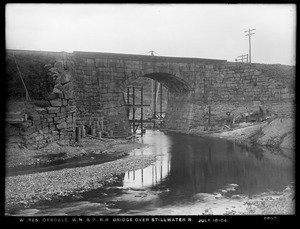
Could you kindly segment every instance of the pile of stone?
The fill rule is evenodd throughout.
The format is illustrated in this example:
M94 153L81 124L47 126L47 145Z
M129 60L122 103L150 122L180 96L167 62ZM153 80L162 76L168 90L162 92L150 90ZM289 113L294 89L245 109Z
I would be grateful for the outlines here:
M48 64L44 67L49 71L49 76L54 80L55 84L53 91L48 97L44 107L37 108L28 115L28 120L22 123L21 133L25 138L29 148L37 149L42 147L53 141L57 141L58 144L63 145L67 145L75 143L76 137L76 109L74 89L72 78L72 61L58 61L53 64Z

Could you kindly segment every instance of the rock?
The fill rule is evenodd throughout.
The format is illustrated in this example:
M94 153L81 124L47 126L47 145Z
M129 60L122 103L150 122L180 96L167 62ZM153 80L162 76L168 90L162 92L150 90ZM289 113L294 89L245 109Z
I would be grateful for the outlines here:
M61 80L60 81L62 85L63 83L63 85L71 81L71 74L67 72L63 73L61 76Z
M286 135L283 139L280 145L281 148L291 149L295 149L295 137L294 133L290 133Z
M48 64L44 65L44 67L47 71L48 70L52 68L52 65L51 64Z
M43 114L47 113L47 110L45 108L37 108L35 109L39 114Z
M65 122L63 122L61 123L57 125L56 124L57 129L63 129L67 128L67 123Z
M52 100L59 99L59 97L60 99L59 94L55 93L52 93L45 97L46 100Z
M233 195L232 194L231 199L242 199L242 196L240 195Z
M82 149L81 148L80 154L83 156L87 154L86 150Z
M50 99L64 98L63 97L63 93L60 89L56 88L54 88L52 92L52 94L54 94L53 98Z
M52 107L58 107L62 106L62 100L60 99L56 99L54 100L50 100L50 103Z
M58 107L48 107L46 108L48 112L49 113L51 114L52 113L59 113L60 112L60 108Z
M59 61L57 62L56 62L54 66L57 70L59 73L63 73L64 70L63 63Z
M58 74L58 69L55 67L53 67L49 69L50 72L56 74Z
M34 105L40 107L46 107L50 106L49 102L47 101L34 101Z
M62 86L61 90L62 90L64 94L64 98L67 99L73 99L75 98L74 87L73 83L71 82L68 83Z

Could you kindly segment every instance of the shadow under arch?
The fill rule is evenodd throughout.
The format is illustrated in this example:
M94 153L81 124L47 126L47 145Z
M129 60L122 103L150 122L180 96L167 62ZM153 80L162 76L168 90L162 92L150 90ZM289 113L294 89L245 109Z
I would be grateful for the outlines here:
M183 93L187 93L191 91L192 91L192 89L190 85L185 81L174 75L167 73L150 73L142 76L141 77L149 78L154 80L160 83L172 93L179 93L179 94Z

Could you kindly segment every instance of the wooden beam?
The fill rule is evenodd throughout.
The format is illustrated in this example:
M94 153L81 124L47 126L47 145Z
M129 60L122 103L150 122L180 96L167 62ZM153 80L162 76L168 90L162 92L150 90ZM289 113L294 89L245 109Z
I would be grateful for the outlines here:
M147 105L137 104L138 105L125 104L124 106L128 108L137 108L150 106L151 105Z

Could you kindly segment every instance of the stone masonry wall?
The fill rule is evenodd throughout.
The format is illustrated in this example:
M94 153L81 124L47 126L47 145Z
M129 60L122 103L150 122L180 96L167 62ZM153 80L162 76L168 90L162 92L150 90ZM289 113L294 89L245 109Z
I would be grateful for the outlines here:
M229 63L224 64L212 65L204 65L205 71L202 72L202 76L196 79L196 87L194 92L189 94L185 99L181 99L173 95L169 97L167 118L166 120L170 129L177 129L188 130L195 127L208 125L208 106L211 106L211 115L210 122L211 126L223 124L227 117L226 113L231 112L236 118L242 113L249 113L258 111L260 105L265 111L268 110L279 117L292 117L294 114L294 89L289 87L281 82L269 76L264 75L261 71L257 69L255 64Z
M59 60L54 64L48 64L44 67L49 71L50 76L52 76L55 82L55 85L52 94L47 98L49 106L37 108L28 114L28 120L22 124L21 133L19 133L25 137L27 147L33 149L38 149L43 147L49 143L55 141L61 145L67 145L75 143L76 136L75 132L76 122L76 112L74 88L72 76L73 72L73 62L69 60Z
M76 84L74 89L76 94L77 114L77 124L86 128L87 132L89 132L91 128L96 128L96 132L101 131L108 134L108 135L121 136L127 135L130 131L129 124L126 116L124 96L118 85L118 79L122 79L122 75L118 72L114 72L111 68L110 63L106 60L99 60L95 61L95 59L82 58L78 56L75 56L76 61L75 70L75 76Z

